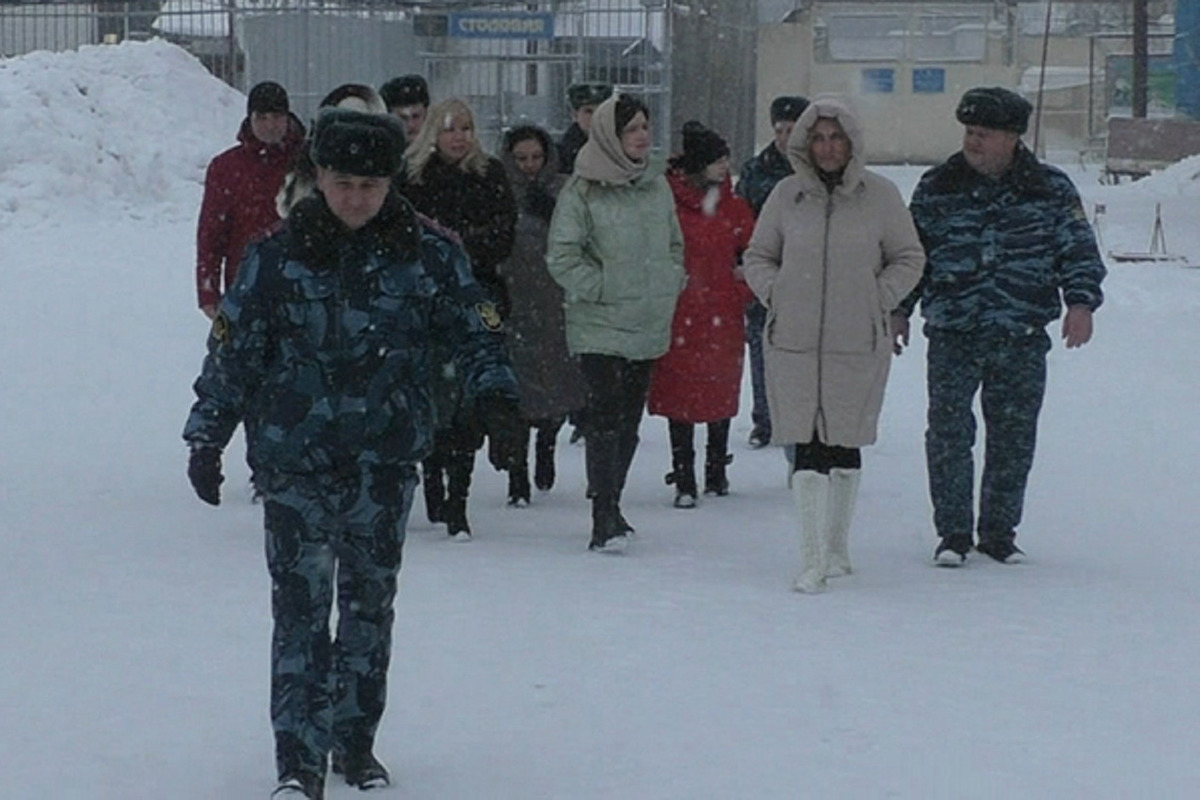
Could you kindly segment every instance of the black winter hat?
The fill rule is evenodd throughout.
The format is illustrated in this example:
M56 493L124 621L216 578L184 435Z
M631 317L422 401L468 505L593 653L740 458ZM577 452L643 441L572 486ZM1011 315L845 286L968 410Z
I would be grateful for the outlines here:
M320 109L314 125L309 155L316 166L352 175L370 177L391 177L402 167L405 142L404 130L399 120L390 115L367 113L334 107Z
M383 84L380 88L379 93L388 109L419 104L428 107L430 103L430 96L427 82L422 76L415 74L410 74L391 79Z
M255 85L249 92L247 104L247 114L260 113L281 113L286 114L290 111L288 94L280 84L272 81L264 81Z
M613 93L613 85L604 83L576 83L568 87L567 93L569 102L572 108L576 110L586 105L598 105L608 99Z
M770 108L770 120L772 125L782 121L795 122L809 104L807 98L800 96L778 96L772 102Z
M1005 130L1023 134L1027 129L1032 106L1028 100L1013 91L1000 87L979 87L968 90L962 97L956 111L956 118L961 124L979 126L999 130Z
M388 110L378 93L369 85L354 83L346 83L337 87L330 92L320 101L318 109L326 107L339 107L347 109L375 113L385 114Z
M730 154L730 150L726 142L719 134L707 128L700 122L693 120L685 123L682 130L683 140L683 152L672 160L672 165L689 174L697 174L721 158Z

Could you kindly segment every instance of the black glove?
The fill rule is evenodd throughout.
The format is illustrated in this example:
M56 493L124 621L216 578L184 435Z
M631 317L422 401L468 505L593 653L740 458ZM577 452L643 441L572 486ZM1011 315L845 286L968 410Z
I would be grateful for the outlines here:
M507 471L519 462L519 450L522 444L520 433L522 422L517 402L513 399L505 396L493 394L480 398L478 405L479 410L478 417L484 426L488 437L488 460L496 470Z
M221 469L221 450L215 447L207 446L198 446L193 449L190 456L188 467L188 477L197 496L203 501L217 507L220 503L220 486L224 480Z
M549 222L553 214L556 200L542 185L532 182L526 189L525 203L527 212Z

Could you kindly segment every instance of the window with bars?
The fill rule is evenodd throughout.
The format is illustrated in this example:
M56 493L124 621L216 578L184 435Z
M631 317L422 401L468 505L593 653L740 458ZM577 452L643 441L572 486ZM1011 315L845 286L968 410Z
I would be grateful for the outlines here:
M824 60L865 62L878 61L982 61L986 58L987 20L983 14L858 13L854 14L831 14L817 26L817 55Z

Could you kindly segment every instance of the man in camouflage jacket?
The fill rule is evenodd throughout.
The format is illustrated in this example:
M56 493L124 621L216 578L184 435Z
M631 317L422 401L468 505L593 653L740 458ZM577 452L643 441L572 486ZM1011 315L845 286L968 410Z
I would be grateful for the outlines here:
M968 90L957 107L957 119L966 126L962 151L923 175L909 205L928 257L924 277L893 319L898 348L908 342L908 316L919 299L925 321L928 406L926 453L935 529L941 540L934 555L938 564L961 565L978 534L977 550L1001 562L1013 563L1024 555L1014 542L1035 447L1037 423L1046 385L1046 355L1052 343L1044 328L1067 309L1061 332L1068 349L1085 345L1092 335L1092 315L1103 299L1101 284L1106 272L1079 196L1066 174L1040 162L1020 141L1032 109L1025 99L1006 89L991 87ZM977 526L974 522L972 449L977 427L971 403L980 391L987 440Z
M311 148L319 190L295 206L276 234L250 246L238 278L216 316L184 437L191 446L189 476L199 498L216 506L220 499L220 455L239 420L252 418L249 449L256 487L262 491L274 621L271 702L279 786L276 797L322 798L327 754L347 782L364 789L387 784L390 777L371 751L384 707L394 600L407 519L417 481L414 465L431 451L436 412L429 386L433 341L450 342L466 396L505 447L494 448L497 466L507 465L516 433L503 427L515 415L516 383L504 353L498 315L473 278L463 247L425 224L389 183L401 160L403 137L399 121L385 115L326 108L317 119ZM329 620L334 596L339 610L336 636L330 637Z

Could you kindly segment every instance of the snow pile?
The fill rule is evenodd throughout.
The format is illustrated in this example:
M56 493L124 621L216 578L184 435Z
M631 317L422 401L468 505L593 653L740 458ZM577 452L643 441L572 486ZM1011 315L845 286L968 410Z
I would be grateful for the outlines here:
M1187 196L1200 197L1200 154L1182 160L1164 169L1130 184L1128 188L1131 193L1145 195Z
M175 45L158 40L85 47L76 52L39 52L0 62L0 191L0 226L99 216L105 219L155 215L177 218L196 214L206 166L211 157L233 143L245 110L245 96L213 77L196 59Z

